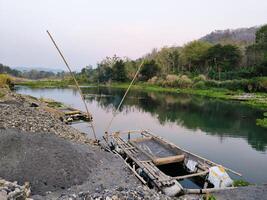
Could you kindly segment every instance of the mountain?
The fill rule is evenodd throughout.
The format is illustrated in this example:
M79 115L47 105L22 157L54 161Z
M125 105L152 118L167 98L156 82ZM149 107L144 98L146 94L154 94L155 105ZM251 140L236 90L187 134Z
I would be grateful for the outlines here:
M40 71L51 72L56 73L61 72L66 70L57 68L52 68L36 67L11 67L14 69L21 71L29 71L33 70Z
M202 41L211 42L209 43L215 44L219 44L217 43L224 44L234 44L239 46L244 47L253 43L254 43L255 39L255 35L256 31L261 27L259 26L254 26L256 27L244 28L233 29L221 30L216 30L205 36L199 39Z

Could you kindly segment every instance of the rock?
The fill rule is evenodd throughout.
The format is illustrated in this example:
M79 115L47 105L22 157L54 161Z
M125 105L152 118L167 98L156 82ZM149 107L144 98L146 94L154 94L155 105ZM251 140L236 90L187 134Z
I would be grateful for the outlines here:
M20 200L24 200L28 198L30 194L30 188L29 183L27 183L23 186L17 185L19 184L15 181L16 182L10 182L0 178L0 185L1 183L0 192L0 200L12 199Z
M7 192L5 191L0 191L0 200L7 200L8 196L7 197Z

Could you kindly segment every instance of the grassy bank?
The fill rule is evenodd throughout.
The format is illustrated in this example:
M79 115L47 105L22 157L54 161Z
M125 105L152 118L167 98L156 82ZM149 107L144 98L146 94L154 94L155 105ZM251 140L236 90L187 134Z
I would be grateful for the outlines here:
M267 94L265 93L246 93L242 91L234 91L226 89L219 88L199 89L190 88L184 89L178 89L174 88L157 86L148 84L142 84L138 83L138 84L132 86L132 89L144 90L145 91L167 92L174 92L184 94L189 94L203 96L213 98L217 98L221 99L228 100L240 101L241 103L249 105L260 109L267 110ZM123 89L127 88L130 84L122 83L113 83L115 84L107 85L101 85L101 86L117 88L123 88Z
M21 82L17 84L19 85L26 86L34 88L59 88L68 87L69 83L69 81L63 80L40 80L36 81L31 81Z

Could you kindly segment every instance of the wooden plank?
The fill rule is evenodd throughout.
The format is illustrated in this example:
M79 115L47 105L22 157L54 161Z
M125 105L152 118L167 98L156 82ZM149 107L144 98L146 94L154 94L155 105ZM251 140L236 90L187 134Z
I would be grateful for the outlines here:
M183 155L175 155L177 156L172 156L160 158L156 158L152 160L155 165L161 165L173 163L180 162L184 160L185 156Z
M209 170L205 170L207 171L204 171L197 173L190 174L182 176L171 177L171 179L176 180L180 180L188 178L196 177L197 176L201 176L205 175L209 173Z
M136 148L134 147L129 147L125 148L127 150L131 150Z
M143 163L147 163L153 161L151 160L146 160L142 161L139 162Z
M149 162L145 164L145 167L155 176L158 181L162 182L162 180L166 180L167 178L167 176L156 167L152 162Z
M142 137L144 138L139 138L131 139L128 141L137 143L147 141L152 139L152 137Z

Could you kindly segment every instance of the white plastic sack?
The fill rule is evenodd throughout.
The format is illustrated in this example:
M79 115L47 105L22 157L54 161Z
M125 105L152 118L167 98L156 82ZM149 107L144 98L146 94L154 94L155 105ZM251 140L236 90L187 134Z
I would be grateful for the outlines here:
M222 166L214 166L209 169L208 181L214 185L214 188L223 188L231 186L233 183L233 181L229 176L225 170Z
M175 183L171 186L163 187L162 189L165 195L166 194L168 196L173 197L180 193L182 190L179 183L178 184L178 180L177 182L176 180L172 182Z
M198 163L197 162L192 160L188 160L186 163L186 168L187 166L188 171L192 173L197 171L197 168L196 167Z

